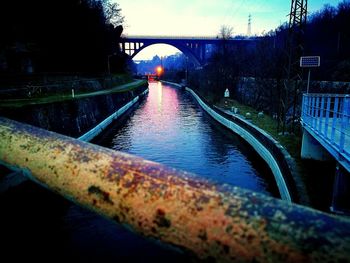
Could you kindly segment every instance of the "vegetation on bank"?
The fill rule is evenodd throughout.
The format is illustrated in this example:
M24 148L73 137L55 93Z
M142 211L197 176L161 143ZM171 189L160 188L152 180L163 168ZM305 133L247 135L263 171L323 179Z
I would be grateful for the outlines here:
M291 134L287 133L283 135L279 132L278 127L278 123L276 119L274 119L270 116L258 111L253 108L249 106L244 105L235 100L229 99L223 99L214 105L224 109L232 110L232 107L239 109L239 114L244 118L245 118L253 124L265 131L269 134L277 141L281 143L291 155L294 159L300 159L301 142L301 138L300 134ZM250 114L250 118L246 118L246 113Z
M120 93L125 92L132 91L142 86L147 84L147 81L143 80L135 80L135 81L108 89L104 89L96 91L85 91L81 90L73 94L73 92L68 93L64 93L60 92L59 94L45 96L43 97L28 98L22 99L12 99L0 100L0 107L7 108L17 108L26 106L31 105L44 104L58 102L66 101L91 97L102 95L106 95L116 93Z
M293 132L282 135L278 126L278 122L281 97L284 91L284 80L286 76L286 45L289 27L285 24L266 34L254 45L231 47L225 44L225 39L231 38L232 28L222 27L220 37L223 41L210 59L208 64L201 70L189 72L189 85L194 88L208 100L215 105L228 108L236 107L240 110L240 114L244 116L247 112L251 112L251 122L267 132L284 146L297 162L300 162L301 138L301 128L299 122L287 123L287 130ZM323 9L313 14L309 15L304 37L304 55L316 55L321 56L321 67L312 72L312 80L350 81L350 26L350 0L343 0L335 7L326 4ZM293 90L288 91L289 96L286 113L288 119L293 113L293 106L297 105L296 112L298 117L300 113L300 105L302 90L307 87L302 86L297 92L295 98ZM230 90L231 98L226 106L223 100L223 94L226 89ZM241 79L248 79L252 80L251 86L242 84ZM258 113L264 111L264 118L258 118ZM302 79L307 79L305 71ZM317 87L312 91L317 92Z
M286 149L294 159L300 159L301 141L301 134L292 134L286 133L283 135L279 132L278 128L278 124L277 120L266 114L253 108L253 107L242 104L236 100L227 98L223 98L217 101L213 102L213 98L209 93L204 93L200 90L196 90L199 94L205 98L208 102L218 107L223 109L232 111L233 107L238 109L237 115L238 114L245 119L268 133L270 135L283 146L286 148ZM248 112L249 117L246 116Z
M253 41L249 44L232 46L227 44L225 40L233 38L233 28L222 26L218 36L222 41L212 53L206 64L200 69L195 69L178 55L176 63L180 68L176 71L165 63L164 78L179 83L184 79L188 80L188 85L196 89L216 103L220 101L226 89L230 89L231 97L243 105L247 105L259 111L264 111L265 115L271 115L278 114L278 119L290 121L291 117L295 119L300 115L301 95L306 90L307 70L303 72L303 83L292 83L286 92L285 81L287 77L287 51L286 46L288 34L288 25L284 24L276 29L258 38L258 41ZM310 87L310 92L331 92L344 93L349 92L350 85L350 26L350 0L343 0L335 7L327 5L319 11L309 15L304 36L304 55L316 55L321 57L321 67L312 70L311 80L322 81L339 81L348 83L340 83L335 89L333 84L324 89L325 83L315 82ZM292 127L288 122L286 131L298 133L298 127ZM281 102L284 98L286 109L282 109Z

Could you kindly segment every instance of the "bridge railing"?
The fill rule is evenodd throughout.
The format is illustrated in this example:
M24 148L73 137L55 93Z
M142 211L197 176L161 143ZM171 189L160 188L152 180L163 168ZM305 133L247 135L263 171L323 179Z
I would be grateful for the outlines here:
M350 95L326 94L303 94L302 111L302 121L305 126L311 129L319 136L334 147L340 152L350 157Z
M128 227L146 236L156 238L191 252L199 258L219 262L350 262L350 221L344 218L330 215L308 208L290 204L274 198L235 187L219 186L185 172L180 171L133 156L94 145L0 117L0 163L16 170L22 171L26 176L75 202Z
M188 36L170 35L122 35L122 38L130 39L128 38L135 39L186 39L190 40L195 39L200 39L207 40L218 39L218 37L214 36Z
M200 40L221 41L223 39L218 36L189 36L169 35L121 35L121 40L135 39L136 40L141 39L139 40L149 39L153 40L154 39L160 40L164 39L169 40L167 39L176 40L194 40L192 41ZM245 40L249 41L259 39L256 37L243 37L239 36L237 37L231 37L230 39L226 39L226 41L240 41Z

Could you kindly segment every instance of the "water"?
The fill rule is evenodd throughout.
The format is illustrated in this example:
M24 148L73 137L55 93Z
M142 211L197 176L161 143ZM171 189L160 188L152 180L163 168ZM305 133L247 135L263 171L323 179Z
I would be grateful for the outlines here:
M152 83L147 97L132 114L117 122L94 142L98 144L140 156L163 164L195 173L218 184L226 183L246 188L269 195L278 196L278 192L271 173L264 163L241 139L222 127L203 112L188 94L166 85ZM72 203L31 182L28 182L1 195L0 202L2 213L0 220L0 241L3 245L3 257L19 261L24 257L26 261L47 262L47 253L58 261L97 262L193 262L188 256L175 249L133 233L122 226L117 224Z
M148 97L132 115L123 122L113 128L96 142L106 147L129 153L176 168L195 173L212 181L219 184L226 183L274 196L278 195L274 184L271 180L272 175L260 159L256 155L239 137L226 130L204 113L188 93L167 85L154 82L150 84Z

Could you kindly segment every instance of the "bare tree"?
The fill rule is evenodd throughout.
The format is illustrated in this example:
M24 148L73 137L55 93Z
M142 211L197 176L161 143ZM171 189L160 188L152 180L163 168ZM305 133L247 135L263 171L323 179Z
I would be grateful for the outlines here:
M114 2L112 3L108 0L106 0L104 3L104 9L106 17L106 21L114 26L117 26L123 24L125 18L124 17L121 13L121 9L119 6L119 4Z
M233 32L233 27L231 26L226 25L222 25L219 32L219 38L225 40L232 38L233 34L234 30Z

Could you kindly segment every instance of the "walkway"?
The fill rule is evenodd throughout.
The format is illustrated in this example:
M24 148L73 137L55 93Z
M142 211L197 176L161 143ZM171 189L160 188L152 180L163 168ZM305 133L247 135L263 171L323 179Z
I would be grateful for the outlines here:
M29 105L45 104L75 99L79 99L97 96L100 95L105 95L114 93L125 92L136 88L147 83L143 80L135 80L135 81L125 84L117 86L113 88L90 92L86 92L75 94L71 94L51 95L43 97L32 98L16 99L12 99L0 100L0 107L21 107Z

